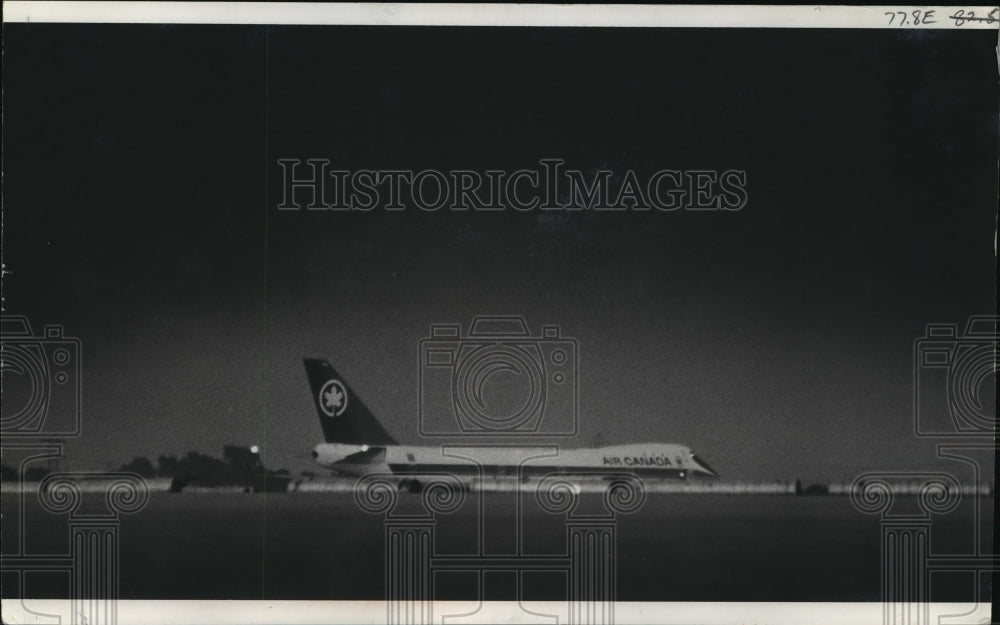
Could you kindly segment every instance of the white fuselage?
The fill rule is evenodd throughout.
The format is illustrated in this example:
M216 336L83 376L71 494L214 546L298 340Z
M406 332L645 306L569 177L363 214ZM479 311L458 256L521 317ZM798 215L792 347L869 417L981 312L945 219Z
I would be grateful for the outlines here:
M448 445L435 447L394 445L381 447L332 443L321 443L314 448L313 457L319 465L347 475L360 476L375 473L412 474L434 472L446 472L454 474L489 476L521 476L535 474L568 473L610 474L627 473L649 476L685 478L693 474L716 475L713 471L696 457L688 448L677 444L656 443L607 446L590 448L564 449L554 446L516 446L508 445L468 446Z

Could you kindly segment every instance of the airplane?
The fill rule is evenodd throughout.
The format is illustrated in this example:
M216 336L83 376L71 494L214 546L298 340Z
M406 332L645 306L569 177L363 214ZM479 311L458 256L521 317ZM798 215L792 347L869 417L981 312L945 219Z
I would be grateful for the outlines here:
M695 476L716 478L718 474L686 446L664 443L618 445L559 450L557 454L533 458L522 465L511 461L519 454L510 446L475 446L475 460L444 454L441 446L420 446L400 445L382 426L327 360L307 358L304 362L313 398L324 436L324 442L316 445L311 455L318 465L342 475L361 477L374 473L390 474L401 477L400 488L418 492L421 486L418 477L430 473L446 473L454 475L518 476L562 474L600 476L602 472L617 474L627 473L643 478L668 478L684 480Z

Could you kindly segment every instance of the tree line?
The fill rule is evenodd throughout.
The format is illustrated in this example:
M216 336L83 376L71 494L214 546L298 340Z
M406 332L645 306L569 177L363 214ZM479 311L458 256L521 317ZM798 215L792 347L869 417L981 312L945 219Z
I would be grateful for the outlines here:
M181 457L162 455L158 457L155 464L147 457L136 457L120 466L118 470L134 473L146 478L168 478L181 481L185 483L193 481L205 485L219 485L250 484L264 476L291 475L284 469L273 471L265 467L258 454L245 447L234 445L228 445L223 448L222 459L194 451L190 451ZM25 481L39 481L51 472L48 468L36 466L25 469L23 477ZM18 470L5 464L2 467L2 480L18 480Z

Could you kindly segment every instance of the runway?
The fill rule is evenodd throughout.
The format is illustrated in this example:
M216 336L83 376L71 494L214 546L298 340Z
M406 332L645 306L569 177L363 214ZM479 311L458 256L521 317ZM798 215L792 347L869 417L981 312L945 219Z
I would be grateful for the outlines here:
M859 513L845 496L727 495L651 493L637 513L616 516L613 525L617 599L621 601L878 601L880 597L880 517ZM386 527L384 517L361 511L351 493L202 493L153 493L145 509L120 519L120 597L126 599L381 599L385 597ZM435 517L433 555L440 561L447 556L546 556L557 559L567 554L567 519L527 502L518 514L514 493L484 493L482 500L468 492L465 503L449 514ZM481 580L488 600L514 600L519 585L524 600L560 600L566 597L566 573L558 571L515 573L496 570L479 579L476 572L437 568L434 577L435 598L446 600L477 599ZM976 522L972 497L964 497L957 510L932 520L931 554L968 553L974 546ZM68 518L43 511L31 497L26 497L25 554L68 553ZM934 574L931 591L933 601L972 601L975 581L966 573ZM64 597L68 593L65 575L37 572L24 578L25 597ZM3 554L16 550L16 495L4 494ZM992 548L993 497L981 498L979 526L986 553ZM419 495L399 494L404 507L418 508ZM5 599L17 580L4 572ZM584 501L599 508L600 500L585 494Z

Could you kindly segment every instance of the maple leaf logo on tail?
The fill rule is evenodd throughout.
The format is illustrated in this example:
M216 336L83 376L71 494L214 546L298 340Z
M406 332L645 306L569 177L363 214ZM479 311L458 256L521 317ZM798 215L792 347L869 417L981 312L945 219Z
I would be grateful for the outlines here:
M320 407L326 416L335 417L340 415L347 409L347 397L346 390L341 382L335 379L331 379L324 384L320 392L319 401Z
M352 445L368 445L381 446L398 444L392 436L385 430L359 397L356 392L350 389L345 378L339 374L327 360L314 358L303 358L312 398L320 422L325 442Z

